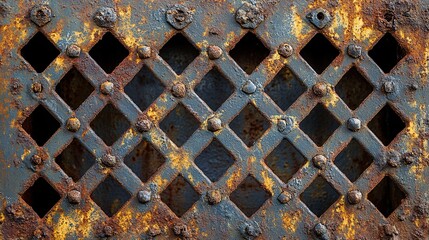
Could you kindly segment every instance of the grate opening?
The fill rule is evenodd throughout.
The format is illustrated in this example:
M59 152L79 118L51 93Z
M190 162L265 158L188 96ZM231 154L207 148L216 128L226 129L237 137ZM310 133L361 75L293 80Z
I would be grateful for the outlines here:
M47 182L44 178L40 177L34 183L31 187L26 190L22 196L22 198L37 214L42 219L61 198L57 191Z
M175 144L180 147L184 144L199 127L199 122L182 104L178 104L173 111L170 112L163 120L160 124L160 127Z
M106 179L101 183L97 187L91 194L91 198L103 211L107 216L111 217L117 213L127 201L131 198L131 194L123 188L119 182L110 175L108 175Z
M372 161L372 157L362 146L357 140L353 139L348 145L341 153L337 155L334 162L337 167L353 182L357 180L364 171L371 165Z
M313 69L317 74L321 74L332 62L339 54L339 50L333 46L329 40L322 34L318 32L310 41L300 52L300 54L304 59Z
M254 33L248 32L236 45L229 53L234 60L246 73L250 75L258 66L269 54L270 52L259 39Z
M406 195L391 178L390 176L385 176L381 182L368 194L368 200L370 200L385 217L388 217L395 209L399 207L402 202L406 197Z
M406 56L406 50L400 46L400 45L393 35L387 32L376 44L368 53L368 54L374 61L383 71L383 72L388 73L397 65L400 60Z
M360 74L356 67L353 67L344 75L336 86L335 90L339 96L348 106L351 110L355 110L365 99L372 91L373 89L372 85Z
M255 178L249 175L246 179L241 182L237 189L232 192L230 196L230 200L248 217L250 217L271 197L270 195Z
M49 139L57 130L60 126L59 122L40 104L30 115L23 123L22 126L24 129L39 146L43 146Z
M61 98L73 109L71 110L76 110L88 97L94 90L94 88L74 66L61 80L56 87L56 91Z
M195 159L195 163L204 173L212 182L216 182L222 177L229 167L234 164L234 158L228 150L226 150L224 146L215 138L206 149Z
M390 144L398 134L400 132L405 128L405 124L392 108L388 104L382 108L377 114L368 124L368 126L372 132L376 135L381 142L386 146Z
M200 83L195 87L195 91L198 96L214 111L216 111L229 97L233 92L234 88L230 81L225 78L224 75L215 68L206 74Z
M284 111L290 107L299 97L301 95L306 91L306 87L294 74L288 67L284 67L273 79L265 88L265 91L278 106Z
M131 81L124 89L125 92L132 100L141 110L146 110L161 94L164 90L164 86L148 67L145 65L139 72Z
M283 139L281 143L266 157L265 162L270 169L285 183L289 181L292 177L307 161L305 157L286 139Z
M339 126L339 123L335 117L320 103L308 114L308 115L300 124L301 130L305 132L313 141L317 146L322 146L326 141Z
M159 52L159 54L169 65L176 73L180 75L195 58L199 55L199 51L194 47L184 35L178 33L171 38L161 49Z
M150 143L144 140L143 140L135 149L124 158L124 162L143 182L147 182L152 175L165 163L165 159L163 155Z
M198 201L200 197L198 193L194 189L192 186L183 176L180 175L174 180L170 184L161 194L161 200L179 217L183 216L193 205L197 201Z
M125 131L130 127L130 123L123 115L120 111L115 108L112 104L108 104L96 117L91 123L90 126L101 139L109 146L113 145L113 144L118 138L122 136Z
M108 74L112 73L117 66L129 55L129 52L115 36L111 32L107 32L100 41L95 44L89 52L89 54L102 69Z
M52 62L61 52L56 48L54 44L49 41L41 32L37 32L21 50L21 55L34 69L38 73L42 73Z
M270 126L270 122L266 119L254 105L249 103L240 113L229 125L232 130L240 137L245 144L249 147L253 146L256 142Z
M300 196L300 198L305 204L316 216L320 217L340 196L336 189L331 186L331 184L326 181L320 174Z
M85 148L77 139L73 139L72 143L67 146L65 150L62 151L60 155L58 155L55 159L56 162L68 176L72 178L74 182L77 182L95 162L95 157L91 154L92 153Z

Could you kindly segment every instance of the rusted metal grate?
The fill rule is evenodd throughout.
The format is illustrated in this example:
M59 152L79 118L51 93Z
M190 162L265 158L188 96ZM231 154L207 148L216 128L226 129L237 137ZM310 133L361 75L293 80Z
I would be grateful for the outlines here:
M361 1L338 0L326 1L185 1L36 1L32 2L0 0L0 78L4 86L0 89L1 132L0 155L0 239L92 239L96 238L133 239L170 238L197 239L424 239L429 238L428 165L428 135L429 3L423 0Z

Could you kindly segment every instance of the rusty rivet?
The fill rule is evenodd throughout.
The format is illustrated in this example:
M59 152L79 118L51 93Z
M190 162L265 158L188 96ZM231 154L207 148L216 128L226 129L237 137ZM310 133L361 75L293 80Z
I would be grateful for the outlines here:
M279 132L283 133L287 133L291 132L294 125L294 119L288 116L283 116L279 121L278 119L277 127Z
M41 156L37 154L34 154L31 158L31 163L35 165L41 165L43 162L43 160Z
M77 190L72 190L70 191L69 191L67 195L67 200L68 198L69 203L74 204L79 204L81 201L81 192Z
M117 162L116 157L110 154L107 154L103 156L101 160L102 164L106 166L107 167L113 167L115 166Z
M352 190L347 193L347 198L349 203L355 205L353 204L357 204L361 202L362 198L362 193L358 190Z
M31 86L32 92L38 94L36 93L41 93L43 91L43 87L41 83L37 82L36 82L32 84Z
M260 227L256 224L258 223L246 223L244 226L244 230L245 234L252 237L256 237L260 235L262 233Z
M395 150L392 149L385 152L384 157L384 161L388 163L391 167L395 167L395 168L399 166L400 162L400 154Z
M313 92L316 96L321 97L325 96L327 94L328 90L327 84L322 82L319 82L315 84L312 88Z
M289 202L292 198L292 196L289 192L285 191L282 191L284 192L280 193L278 197L277 198L277 199L280 203L285 204Z
M317 168L320 169L324 169L327 161L327 158L323 155L319 154L319 155L314 156L312 160L313 161L313 165Z
M391 81L387 81L383 83L383 88L384 92L389 93L393 93L395 90L395 84Z
M108 81L107 81L103 83L102 83L100 87L100 90L102 94L107 95L111 95L113 92L114 88L114 84L112 82Z
M148 46L142 46L137 49L137 52L140 59L146 59L151 57L152 49Z
M213 132L218 131L222 129L222 122L219 118L215 117L213 117L208 120L208 127L207 125L208 130Z
M181 98L185 97L186 93L186 86L182 83L178 83L174 85L171 90L173 95L176 97Z
M172 6L166 11L166 19L169 24L174 28L178 30L180 30L184 28L190 24L193 20L193 12L185 6L180 4L176 4Z
M403 156L403 158L404 162L409 165L410 164L414 163L417 159L417 157L415 153L411 152L407 153Z
M137 121L136 125L136 129L140 132L147 132L151 129L152 125L152 122L146 117L140 117Z
M328 230L324 224L320 223L319 223L315 225L313 229L315 234L321 239L329 239L328 232Z
M184 237L186 238L191 236L187 226L186 225L182 223L177 223L179 224L175 224L173 228L173 231L175 235Z
M30 17L31 21L35 23L37 26L41 27L45 25L51 21L52 17L52 12L51 8L48 5L44 4L40 4L42 5L37 5L32 8L30 13Z
M361 129L361 120L357 118L356 118L352 117L354 118L349 118L347 122L347 128L352 131L355 132Z
M72 117L68 119L66 125L67 130L72 131L70 132L75 132L79 130L81 126L80 120L79 119L75 117Z
M246 2L236 11L235 18L236 22L240 24L242 28L249 29L254 29L258 27L260 23L264 21L265 17L264 15L261 7L247 2Z
M147 233L150 237L153 237L157 236L161 234L161 229L156 225L152 226L150 226Z
M279 54L280 55L285 58L290 58L288 57L292 56L293 52L293 47L290 45L286 43L284 43L280 45L277 51Z
M355 44L350 44L347 48L347 52L349 56L356 59L357 58L361 57L362 51L362 47Z
M222 196L219 190L215 189L217 190L209 190L206 195L207 200L210 205L214 205L220 203L222 199Z
M256 90L256 86L252 81L248 80L243 86L242 89L243 92L247 94L251 94L255 92Z
M319 8L307 14L306 18L317 28L320 29L322 29L328 25L331 21L331 17L330 13L326 10L322 8Z
M137 198L140 203L148 203L151 199L151 197L152 193L150 191L146 190L142 190L137 193Z
M81 48L75 44L72 44L68 46L66 52L67 56L72 57L70 58L75 58L79 57L81 52Z
M106 28L110 28L113 27L117 20L117 16L116 12L113 8L109 7L101 7L97 9L98 10L94 13L93 18L94 22L100 27Z
M103 227L103 236L106 237L112 237L114 235L114 231L112 227L107 225Z
M221 48L217 46L213 45L211 45L207 48L207 52L209 59L214 60L214 59L218 59L222 56L223 52Z
M399 235L399 231L397 230L396 226L390 224L386 224L385 226L384 224L384 231L386 236L390 236L391 237Z

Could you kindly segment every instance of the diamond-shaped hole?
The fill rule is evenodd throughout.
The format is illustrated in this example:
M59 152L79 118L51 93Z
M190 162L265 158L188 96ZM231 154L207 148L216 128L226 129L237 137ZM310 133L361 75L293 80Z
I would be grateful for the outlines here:
M372 161L372 157L362 146L357 140L353 139L352 140L345 149L340 152L335 159L335 164L352 182L356 181L365 170L371 165Z
M263 134L270 126L270 122L266 119L254 105L249 103L240 113L229 125L232 130L240 137L245 144L249 147L253 146L255 143Z
M144 182L148 181L151 176L164 164L165 160L164 156L156 149L153 146L150 142L143 140L135 149L124 158L124 163Z
M143 67L139 72L124 89L125 92L141 110L145 110L155 101L157 97L159 97L164 90L164 87L159 80L152 72L147 66L143 66Z
M86 172L95 162L95 157L91 154L92 153L85 148L77 139L73 139L72 143L67 146L65 150L62 151L60 155L55 158L56 163L62 168L65 173L69 176L76 182L83 176Z
M50 64L61 52L56 48L54 44L49 41L41 32L37 32L21 50L21 56L35 69L37 73L43 72Z
M241 182L237 189L232 192L230 196L230 200L248 217L251 217L271 196L263 187L254 177L249 175L246 179Z
M284 67L273 79L265 88L264 92L265 91L271 98L283 111L289 108L298 98L301 95L306 91L306 87L295 75L288 67Z
M233 92L234 88L230 81L225 78L221 72L214 68L206 74L202 80L195 88L196 93L212 110L216 111L229 97Z
M317 74L321 74L332 62L339 54L339 50L333 46L331 42L322 34L318 32L310 41L300 52L300 54L304 59L314 70Z
M119 40L117 40L113 34L109 32L107 32L100 41L95 44L89 52L89 54L95 61L105 72L109 74L113 72L116 67L129 55L129 51L125 48Z
M198 128L199 124L198 120L181 104L178 104L175 109L168 114L160 124L160 127L175 144L180 148Z
M236 45L229 53L234 60L247 74L251 74L258 66L269 54L270 52L259 39L254 33L248 32Z
M204 173L212 182L218 181L224 174L227 170L234 162L234 158L228 150L226 150L224 146L216 139L214 139L207 148L205 148L201 154L195 159L195 163Z
M405 57L407 53L405 49L401 47L397 40L396 40L394 36L387 32L375 45L368 53L368 54L374 61L385 73L389 73L397 64L401 59Z
M381 142L386 146L390 144L398 134L400 132L405 128L405 124L402 120L387 103L368 124L368 126L372 132L376 135Z
M353 67L346 73L338 83L335 88L335 90L340 97L348 106L351 110L355 110L365 99L372 91L373 89L372 85L360 74L356 67Z
M199 51L192 45L186 37L179 33L171 38L162 48L159 52L159 54L170 66L176 73L180 75L193 60L199 55Z
M25 131L34 139L36 143L40 146L44 145L49 139L57 130L60 126L59 122L40 104L30 115L23 123L22 125Z
M56 87L56 91L61 98L74 110L78 108L87 98L93 92L94 88L74 66L61 80Z
M270 169L284 182L287 182L307 161L305 157L286 139L285 139L266 157L265 162Z
M103 211L107 216L111 217L118 212L127 201L131 198L131 194L123 188L119 182L111 176L109 175L103 182L99 184L95 190L91 194L91 198Z
M323 177L319 175L310 185L300 196L301 201L303 201L306 205L315 215L319 217L339 198L339 194Z
M123 115L120 111L115 108L112 104L108 104L96 117L91 123L91 127L95 132L107 145L111 146L130 126L129 122Z
M179 175L161 194L161 200L179 217L183 216L192 206L195 202L199 200L200 196L199 195L192 186L183 176Z
M43 218L60 199L61 198L57 191L43 178L41 177L34 182L34 184L30 187L23 193L22 198L27 204L31 206L33 210L37 213L40 218Z
M368 194L368 200L370 200L385 217L388 217L395 209L399 207L402 202L406 197L406 195L397 184L392 180L390 176L385 176L381 182Z
M339 126L339 122L337 120L323 105L319 103L300 124L300 128L319 146L322 146L326 141Z

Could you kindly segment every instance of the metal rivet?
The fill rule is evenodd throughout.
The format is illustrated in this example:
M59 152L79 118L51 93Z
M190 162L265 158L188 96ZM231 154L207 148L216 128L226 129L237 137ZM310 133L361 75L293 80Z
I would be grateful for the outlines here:
M357 118L353 118L355 117L348 119L347 124L347 128L350 130L355 132L361 129L361 120Z
M36 25L40 27L45 25L51 21L52 17L52 11L50 7L47 5L43 4L41 5L37 5L32 8L30 13L30 17L31 21L35 23Z
M182 83L178 83L174 85L171 90L173 95L176 97L181 98L185 97L186 93L186 86Z
M152 49L148 46L142 46L137 49L137 52L140 59L146 59L151 57Z
M258 236L262 233L260 227L255 223L246 223L244 227L244 231L246 235L253 237L257 237Z
M385 226L384 224L384 231L386 236L394 237L395 236L399 235L399 231L397 230L396 226L390 224L386 224Z
M177 224L175 224L173 228L173 231L176 236L181 236L186 238L191 236L187 226L185 224L179 223Z
M280 45L277 51L278 51L279 55L280 55L285 58L290 58L288 57L292 56L293 52L293 47L290 45L286 43L284 43Z
M207 48L207 52L209 59L213 60L216 59L220 58L222 56L223 52L221 48L217 46L212 45Z
M385 162L392 167L398 167L400 163L400 153L395 150L391 149L391 150L386 151L384 155L384 162Z
M107 155L104 155L101 159L102 164L106 166L107 167L113 167L115 166L117 162L116 157L110 154L105 154Z
M362 51L362 47L355 44L350 44L347 48L347 52L349 56L353 58L357 58L361 57Z
M327 94L328 90L327 84L322 82L319 82L315 84L312 88L313 92L316 96L321 97L325 96Z
M109 28L113 27L117 20L117 16L116 12L113 8L109 7L102 7L98 9L97 10L94 14L93 19L96 24L100 27Z
M103 227L103 236L106 237L110 237L114 235L114 231L112 227L107 225Z
M41 83L37 82L36 82L32 84L31 86L32 92L38 94L36 93L41 93L43 91L43 87Z
M152 195L150 191L144 190L142 190L137 193L137 198L140 203L146 203L150 201L151 199L151 195Z
M240 24L242 28L249 29L254 29L258 27L260 23L264 21L265 17L264 15L261 7L257 6L247 2L246 2L236 11L235 18L236 22Z
M289 192L285 191L283 191L277 198L277 199L280 203L285 204L289 202L292 198L292 196Z
M410 164L414 163L417 159L417 156L415 155L418 155L413 152L408 152L410 153L406 153L403 157L403 159L406 164Z
M319 154L319 155L314 156L312 160L313 161L313 165L317 168L320 169L324 169L327 161L327 158L323 155Z
M209 190L206 195L207 200L210 205L214 205L219 203L221 202L222 198L221 194L219 190Z
M222 123L220 119L216 117L213 117L208 120L208 124L207 128L208 130L213 132L218 131L222 129Z
M114 88L114 84L112 82L108 81L107 81L103 83L102 83L100 87L100 92L105 95L111 95L113 92Z
M70 191L69 191L67 195L67 200L68 198L69 203L74 204L79 204L81 201L81 192L77 190L72 190Z
M395 84L391 81L387 81L383 83L383 88L384 92L389 93L393 93L395 90Z
M41 156L37 154L36 154L32 156L31 159L31 163L35 165L41 165L43 162L43 160Z
M316 235L317 236L322 239L329 239L328 234L328 230L324 224L320 223L319 223L315 225L313 230Z
M278 131L282 133L289 133L292 129L294 124L294 120L291 117L285 116L278 120L277 127Z
M152 122L146 117L140 117L137 121L136 125L136 129L140 132L147 132L151 129L152 125Z
M74 44L72 44L68 46L66 52L67 56L72 57L70 58L75 58L79 57L81 52L81 48L78 46Z
M352 190L348 192L347 195L348 202L351 204L357 204L361 202L362 198L362 193L358 190Z
M166 19L169 24L174 28L178 30L180 30L184 28L190 24L193 20L193 12L186 7L186 6L180 4L176 4L172 6L166 11Z
M319 8L315 10L306 15L307 18L316 28L321 29L322 29L328 25L331 21L331 17L330 13L326 10L322 8Z
M243 86L241 90L247 94L251 94L255 92L256 90L256 86L252 81L248 80Z
M81 126L81 124L78 118L74 117L72 117L68 119L66 125L67 130L72 131L70 132L75 132L79 130Z

